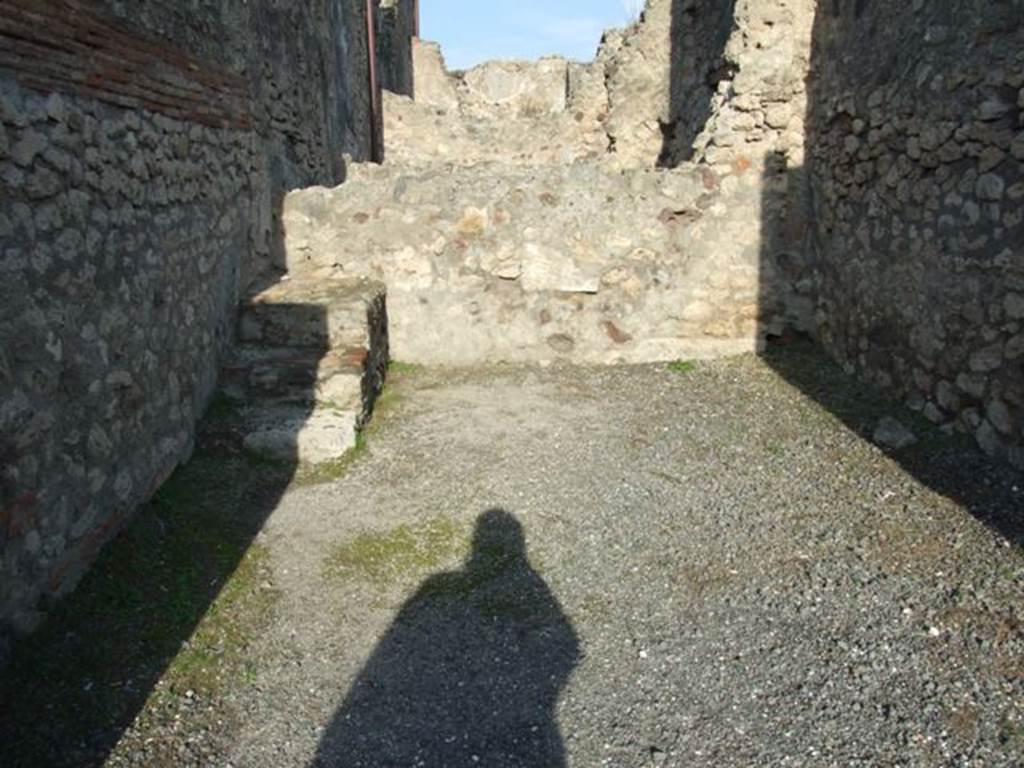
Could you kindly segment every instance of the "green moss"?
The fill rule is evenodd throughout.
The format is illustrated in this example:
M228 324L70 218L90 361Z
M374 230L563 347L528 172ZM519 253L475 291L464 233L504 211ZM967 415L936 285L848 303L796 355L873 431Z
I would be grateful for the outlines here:
M438 574L425 583L420 591L420 596L426 598L459 600L469 598L481 591L488 585L509 572L517 563L516 555L502 547L487 547L474 554L472 567L460 570ZM510 611L507 596L497 595L484 599L478 606L481 610L490 615L506 614ZM523 601L519 598L511 598L518 604Z
M696 371L697 367L696 362L688 360L677 360L667 364L666 369L672 372L680 374L688 374Z
M395 386L388 386L380 394L375 401L372 420L357 433L355 446L339 458L315 465L303 465L298 468L294 481L295 485L302 486L326 484L340 480L352 466L370 453L369 443L382 427L392 418L404 399L403 395Z
M525 563L517 546L503 541L478 542L470 561L465 561L472 548L472 527L444 516L437 516L421 522L403 524L387 530L366 532L337 546L327 559L325 569L329 577L337 579L354 579L382 590L390 587L413 588L419 583L416 600L469 601L485 616L532 621L538 613L538 597L527 588L513 587ZM453 569L440 572L447 564Z
M330 553L325 564L328 575L338 578L353 578L379 585L383 585L431 570L467 551L469 543L469 529L445 516L437 516L421 522L405 524L383 531L369 531L339 545Z
M580 609L585 613L593 617L602 619L611 615L613 610L614 604L614 600L605 594L590 593L582 597L580 604Z
M97 740L96 733L116 738L129 723L189 690L211 699L244 678L248 644L270 620L278 593L271 587L269 556L253 539L290 478L289 470L255 465L242 455L199 451L190 463L179 469L101 554L73 594L57 605L39 631L15 647L10 672L0 683L0 708L15 715L0 726L0 738L9 737L8 728L17 733L17 754L24 764L92 764L93 758L53 752L55 745L75 743L101 749L113 746Z
M420 364L409 363L393 360L388 363L388 375L409 376L423 372L426 369Z
M279 594L272 586L269 552L265 547L255 544L250 547L189 640L171 663L164 677L164 684L172 691L181 692L191 690L207 697L218 692L228 676L251 677L254 671L245 665L245 655L254 636L253 628L266 625Z
M1024 723L1016 722L1008 715L1004 715L1000 724L1000 739L1005 746L1016 752L1020 750L1024 750Z
M374 403L373 417L364 429L372 435L393 415L405 400L405 395L393 386L384 389Z

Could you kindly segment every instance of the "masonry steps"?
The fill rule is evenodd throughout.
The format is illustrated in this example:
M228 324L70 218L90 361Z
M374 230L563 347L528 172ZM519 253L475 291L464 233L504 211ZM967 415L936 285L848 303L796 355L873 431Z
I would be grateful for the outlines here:
M374 403L383 386L389 354L385 286L373 280L347 278L330 280L288 279L254 292L242 304L239 321L239 343L222 369L221 393L242 405L242 446L247 452L273 460L315 465L340 458L356 444L357 434L371 418Z
M351 278L324 281L317 279L286 279L251 295L242 305L239 327L239 339L243 342L257 342L270 345L319 348L329 350L370 346L373 321L367 319L376 311L383 312L383 286L372 280Z
M261 400L298 404L331 404L343 408L356 407L362 400L362 386L365 376L366 350L361 347L324 351L319 348L266 346L255 344L243 344L236 349L223 369L222 388L233 399L250 401Z

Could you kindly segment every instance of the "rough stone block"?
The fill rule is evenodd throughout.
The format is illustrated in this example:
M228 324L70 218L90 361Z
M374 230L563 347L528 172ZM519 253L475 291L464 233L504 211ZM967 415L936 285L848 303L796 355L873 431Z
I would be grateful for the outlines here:
M878 424L873 434L873 441L883 447L898 451L910 446L918 442L916 435L908 428L898 420L892 417L884 417Z
M299 280L284 281L253 295L244 303L241 313L240 337L247 341L260 341L269 345L330 349L370 346L370 327L384 311L385 288L382 284L367 280L350 279L327 281Z
M356 444L358 416L356 412L323 411L319 410L309 414L299 410L282 408L259 410L250 416L250 431L243 440L244 449L256 455L276 461L318 464L340 458Z
M570 293L597 293L600 287L601 271L598 265L582 265L575 262L571 258L533 243L526 243L523 249L523 256L521 281L524 291L552 291Z
M462 78L463 98L468 104L479 103L504 106L517 114L561 113L566 109L568 78L568 62L563 58L547 58L535 63L502 61L488 62L466 71Z
M414 94L417 103L445 110L452 111L458 108L459 102L455 89L455 85L445 68L440 46L435 43L414 39L413 44Z

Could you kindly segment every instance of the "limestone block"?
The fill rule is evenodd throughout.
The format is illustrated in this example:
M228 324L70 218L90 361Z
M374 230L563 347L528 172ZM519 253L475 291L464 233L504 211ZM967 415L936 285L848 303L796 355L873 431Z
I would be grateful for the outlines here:
M343 408L357 407L360 402L362 390L362 381L359 375L352 373L338 373L317 384L317 397L319 402L327 402Z
M765 122L769 127L777 129L783 129L787 127L792 117L792 107L786 103L770 105L765 113Z
M1012 361L1024 356L1024 334L1019 334L1011 338L1007 343L1004 352L1006 359Z
M31 166L37 155L43 152L48 146L48 142L42 134L32 129L26 129L21 138L13 147L10 154L15 163L23 167Z
M1003 345L1000 341L986 346L979 349L972 354L970 358L970 364L971 370L979 373L994 371L1001 367L1003 360Z
M975 192L980 200L998 202L1003 198L1005 187L1005 181L999 176L992 173L986 173L978 178Z
M988 419L1001 434L1012 435L1016 424L1010 409L1007 404L999 400L993 400L986 406L986 415Z
M561 58L547 58L535 63L504 61L488 62L468 70L463 76L464 97L467 102L503 105L523 114L560 113L566 109L568 74L568 62Z
M528 242L524 247L521 283L525 291L553 291L577 293L597 293L600 287L601 275L600 265L592 264L585 265L575 262L571 257L544 246Z
M1010 151L1015 160L1024 161L1024 132L1020 132L1014 139L1010 147Z
M412 246L407 246L393 256L393 267L390 271L390 284L401 290L420 290L428 288L433 281L433 262L429 254Z
M251 415L252 429L243 440L243 449L264 458L279 461L317 464L339 458L356 445L357 414L353 411L332 411L320 410L307 415L302 410L281 408L263 410Z

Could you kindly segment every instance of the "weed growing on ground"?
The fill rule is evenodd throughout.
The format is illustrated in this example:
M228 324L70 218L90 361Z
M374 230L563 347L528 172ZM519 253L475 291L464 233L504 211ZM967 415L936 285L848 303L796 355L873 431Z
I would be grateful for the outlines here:
M335 578L353 578L383 586L411 575L424 573L467 552L471 533L467 527L444 515L440 515L421 522L402 524L387 530L365 532L336 546L326 560L325 569L328 575Z
M420 373L424 370L424 366L419 364L402 362L393 360L388 363L388 375L407 376L414 375Z
M696 362L689 360L677 360L667 364L667 370L680 374L688 374L694 372L697 368Z

